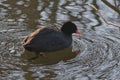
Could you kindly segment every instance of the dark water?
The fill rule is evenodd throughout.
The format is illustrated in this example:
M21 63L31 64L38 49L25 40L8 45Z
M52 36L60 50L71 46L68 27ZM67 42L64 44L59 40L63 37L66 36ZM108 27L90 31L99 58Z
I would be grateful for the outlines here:
M104 3L102 2L105 0L0 0L0 55L0 80L120 80L120 58L119 60L120 52L120 33L119 28L115 26L109 25L99 16L97 12L96 12L89 6L86 4L89 3L94 4L101 12L107 20L112 22L116 24L120 24L120 19L119 10L117 11ZM37 28L42 25L53 24L61 24L66 21L70 20L74 22L82 32L82 37L74 36L73 51L77 49L81 49L81 53L77 55L73 53L72 53L70 48L63 51L46 54L47 57L41 57L40 55L40 58L34 61L27 61L27 57L28 58L35 54L26 51L24 55L23 54L23 48L20 43L24 37ZM120 1L118 0L108 0L110 3L118 9L120 8ZM50 65L45 65L48 64Z

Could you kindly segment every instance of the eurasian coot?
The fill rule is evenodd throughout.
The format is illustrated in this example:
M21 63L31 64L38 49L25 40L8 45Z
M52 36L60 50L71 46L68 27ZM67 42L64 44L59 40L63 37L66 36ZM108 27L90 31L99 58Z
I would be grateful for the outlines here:
M80 34L80 30L78 30L76 25L73 23L69 21L69 22L64 23L62 27L61 26L61 31L58 31L51 29L44 27L46 28L40 28L35 31L32 33L22 41L22 44L26 50L34 52L37 54L41 52L47 52L56 51L64 49L68 47L70 47L70 46L72 43L72 33L75 33Z

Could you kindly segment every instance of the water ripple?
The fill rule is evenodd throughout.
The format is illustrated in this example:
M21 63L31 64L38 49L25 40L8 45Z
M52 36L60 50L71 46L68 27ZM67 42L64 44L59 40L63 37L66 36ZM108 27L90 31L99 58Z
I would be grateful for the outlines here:
M3 80L18 80L16 79L25 80L35 79L38 80L51 80L85 80L119 80L120 78L120 31L119 29L109 25L105 25L97 14L92 11L90 7L87 6L83 3L92 3L92 0L57 0L52 0L54 1L46 0L35 0L31 2L31 0L26 0L14 1L14 2L10 0L0 0L1 11L0 16L0 70L0 78ZM40 65L40 63L36 64L31 64L27 61L25 61L21 59L21 55L23 51L20 42L27 34L29 34L36 25L38 26L41 24L43 25L48 22L52 23L60 23L69 20L71 20L80 24L76 25L80 28L81 32L81 36L75 35L73 35L73 51L80 50L80 54L78 54L75 58L65 61L60 61L59 63L51 65ZM94 4L99 7L105 7L105 8L104 12L106 9L107 18L111 15L115 15L112 10L108 9L105 5L98 0L93 0ZM115 17L119 18L118 14ZM114 17L115 16L111 16L111 18ZM105 6L100 6L103 5ZM35 14L37 15L32 15Z

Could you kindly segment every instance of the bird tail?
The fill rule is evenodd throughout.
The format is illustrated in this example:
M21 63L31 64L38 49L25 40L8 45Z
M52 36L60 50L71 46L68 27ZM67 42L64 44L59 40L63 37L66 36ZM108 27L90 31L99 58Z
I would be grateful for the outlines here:
M33 51L33 48L29 45L24 45L24 48L29 51Z

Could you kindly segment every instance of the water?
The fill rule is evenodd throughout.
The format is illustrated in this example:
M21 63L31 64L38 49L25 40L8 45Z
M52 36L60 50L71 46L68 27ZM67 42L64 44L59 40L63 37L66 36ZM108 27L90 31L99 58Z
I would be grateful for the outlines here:
M101 12L107 20L111 21L114 23L118 24L120 21L119 16L120 18L119 14L112 9L105 5L102 1L102 0L71 0L65 1L67 0L18 0L0 0L0 55L0 80L120 80L120 35L119 28L111 25L106 24L102 18L89 6L88 7L87 3L91 3L95 5ZM72 35L74 40L73 42L74 48L73 46L73 51L80 49L81 50L80 54L76 55L70 51L72 49L67 49L63 51L46 54L47 58L45 57L41 57L40 55L40 58L34 61L29 61L26 59L34 55L33 53L27 52L23 55L24 50L20 43L28 34L36 29L40 26L42 26L50 24L61 24L68 20L70 20L74 22L78 27L81 31L81 36ZM112 5L116 5L119 9L120 2L116 0L109 0Z

